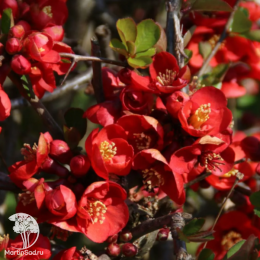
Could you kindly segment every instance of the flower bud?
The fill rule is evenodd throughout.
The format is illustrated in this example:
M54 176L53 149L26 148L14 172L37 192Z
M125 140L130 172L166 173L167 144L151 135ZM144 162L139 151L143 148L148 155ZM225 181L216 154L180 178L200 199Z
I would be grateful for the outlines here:
M22 39L25 34L25 30L23 26L21 25L16 25L12 27L9 32L9 37L11 38L15 37L14 38Z
M90 162L87 156L83 155L79 155L74 157L73 157L70 162L70 164L71 172L77 177L81 177L85 175L88 171L90 167Z
M73 156L73 155L67 143L61 140L55 140L50 143L50 156L55 159L59 161L60 163L64 164L68 164L71 159Z
M120 240L124 242L127 242L131 240L132 238L132 233L128 231L125 231L121 232L120 236Z
M106 242L110 244L115 243L117 242L118 238L118 234L116 234L114 235L109 237Z
M15 55L12 60L11 63L11 67L14 72L20 75L28 74L31 70L31 65L30 61L26 59L23 55Z
M123 245L122 248L122 253L127 257L132 257L136 255L138 251L137 247L131 243L127 243Z
M159 241L166 241L168 238L169 233L169 229L167 228L162 228L164 229L160 229L157 235L157 236L156 240Z
M31 28L30 24L25 21L22 20L20 21L15 25L18 26L18 25L22 26L25 32L26 33L31 30Z
M121 251L121 249L119 245L115 243L110 244L107 248L107 254L111 256L114 256L115 257L120 255Z
M6 48L6 50L9 54L13 54L17 53L21 50L22 46L21 41L16 38L11 38L7 40L5 48Z

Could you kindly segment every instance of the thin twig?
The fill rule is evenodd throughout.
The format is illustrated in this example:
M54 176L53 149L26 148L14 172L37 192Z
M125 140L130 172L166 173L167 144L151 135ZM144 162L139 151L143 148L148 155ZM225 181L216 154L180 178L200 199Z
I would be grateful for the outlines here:
M64 83L72 69L77 62L82 61L89 61L101 63L113 64L118 66L125 67L128 65L124 62L113 60L105 58L92 56L85 56L68 53L59 53L61 57L69 58L73 59L72 63L69 69L64 77L63 81L62 81L61 85Z
M101 63L96 61L93 61L92 63L93 75L92 83L94 90L97 103L101 103L105 101L105 97L103 88L102 75L102 70ZM99 43L95 38L92 38L91 41L91 52L92 56L96 56L98 59L101 55L101 53Z
M63 96L63 95L72 91L78 90L82 84L90 81L92 77L93 73L92 74L92 69L90 69L85 72L65 82L65 84L61 87L56 88L52 93L45 93L45 94L41 100L43 102L49 102ZM12 108L12 109L16 109L23 106L27 106L29 104L23 97L11 100Z
M203 180L208 177L212 174L211 172L207 172L203 174L202 174L193 180L186 184L184 186L185 189L193 185L194 184L195 184Z
M243 177L243 174L239 173L238 173L236 177L237 177L233 185L228 194L224 200L222 204L218 214L211 229L213 231L217 223L219 218L221 215L225 205L227 201L230 197L234 189L238 183ZM207 242L206 242L203 247L204 248L206 248L207 244Z
M228 35L229 29L233 20L234 15L239 5L242 0L237 0L233 10L231 13L229 18L221 35L219 39L214 48L204 62L199 72L198 73L198 77L201 77L205 72L211 60L215 55Z
M39 99L37 96L35 96L32 91L30 92L34 95L29 96L28 95L25 91L21 80L18 75L17 75L13 72L11 72L8 76L15 85L19 90L22 96L27 99L27 100L37 113L43 121L44 123L49 129L51 133L54 138L63 140L64 138L62 130L49 112Z
M246 161L246 159L244 158L241 159L236 161L235 160L234 164L238 164Z

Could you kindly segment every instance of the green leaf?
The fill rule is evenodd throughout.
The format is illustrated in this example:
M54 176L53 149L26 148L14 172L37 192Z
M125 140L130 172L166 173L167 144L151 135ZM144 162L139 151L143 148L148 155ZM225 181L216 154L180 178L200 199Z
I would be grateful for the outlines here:
M65 122L67 127L69 128L73 127L77 129L83 138L84 134L85 135L87 127L87 122L85 118L83 118L84 111L82 109L78 108L69 108L64 115Z
M191 58L193 54L193 52L191 50L187 49L184 50L184 51L188 58L185 58L185 65L187 65Z
M239 251L242 246L245 242L247 240L241 240L232 247L230 249L225 256L223 260L226 260L232 256L238 251Z
M128 58L127 60L129 65L134 68L143 68L143 69L149 66L152 62L152 58L147 56L143 56L145 57L133 58Z
M260 30L251 30L253 31L249 31L242 34L239 35L243 37L244 37L253 41L257 41L260 42Z
M31 97L31 93L27 79L25 75L24 74L21 78L22 84L25 91L28 97Z
M214 260L215 256L215 254L209 249L206 248L202 250L199 255L198 260Z
M194 32L196 28L195 24L194 26L191 27L185 34L183 38L184 41L183 46L185 48L187 46L191 39L193 34L194 34Z
M250 201L254 207L260 209L260 191L258 191L254 193L250 196Z
M199 218L195 218L192 220L187 224L185 226L182 231L183 231L183 233L187 236L194 234L195 234L201 229L205 222L205 219Z
M230 29L233 32L239 33L243 33L247 32L251 29L252 23L249 19L245 12L244 13L244 8L238 8L235 13L234 16Z
M256 209L254 209L255 216L256 214L259 218L260 216L260 210Z
M2 15L1 24L1 30L3 34L8 34L11 27L13 17L12 19L12 10L11 8L7 8L3 11Z
M225 11L230 12L233 10L231 6L225 2L220 0L197 0L192 6L191 10L202 11Z
M124 44L117 39L112 39L110 42L109 46L115 51L127 57L128 57L128 53L125 46L124 45Z
M206 59L208 57L212 50L212 47L210 43L208 42L200 42L199 45L199 51L203 58L204 59Z
M128 52L132 58L134 56L136 52L136 48L135 43L131 41L127 41L126 43Z
M116 26L118 30L120 37L125 46L126 46L126 42L129 41L135 42L137 33L137 29L135 21L131 18L122 18L124 19L119 19L116 24Z
M161 33L160 28L153 20L149 19L145 20L144 20L137 25L137 35L135 43L136 47L136 52L142 52L153 47L158 41L160 37Z
M72 62L68 59L61 59L61 62L66 63L70 63Z
M156 48L151 48L146 51L137 53L135 57L136 58L142 57L145 56L149 56L150 57L155 55L156 53Z

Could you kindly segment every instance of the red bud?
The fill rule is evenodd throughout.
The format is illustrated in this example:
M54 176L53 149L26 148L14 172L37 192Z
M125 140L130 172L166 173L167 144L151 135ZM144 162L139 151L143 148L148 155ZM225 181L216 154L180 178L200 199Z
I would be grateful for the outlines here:
M25 58L24 56L20 55L15 55L12 60L11 63L11 67L13 71L20 75L28 74L31 70L31 65L30 61Z
M90 167L90 162L87 156L83 155L79 155L74 157L73 157L70 162L70 164L71 172L77 177L81 177L85 175L88 171Z
M120 235L120 240L124 242L127 242L131 240L132 238L132 233L128 231L123 231Z
M23 28L25 32L27 32L31 30L31 28L30 24L25 21L21 21L23 20L19 21L16 25L16 26L21 25Z
M107 254L111 256L114 256L115 257L120 255L121 251L120 246L118 244L114 243L115 244L110 244L107 249Z
M137 247L131 243L127 243L123 245L122 248L122 253L127 257L132 257L136 255L138 251Z
M118 234L116 234L114 235L109 237L106 242L110 244L115 243L116 243L118 238Z
M12 27L9 32L9 37L12 38L14 37L15 38L21 39L25 34L25 30L23 26L24 25L16 25Z
M55 159L64 164L68 164L71 159L73 156L73 155L67 143L61 140L55 140L51 142L50 147L50 156Z
M14 54L19 52L22 48L22 44L21 44L20 40L19 40L16 38L11 38L9 39L8 39L6 43L6 47L5 47L7 52L10 54Z
M167 228L162 228L164 229L160 229L157 235L157 236L156 240L159 241L166 241L168 238L169 233L169 229Z

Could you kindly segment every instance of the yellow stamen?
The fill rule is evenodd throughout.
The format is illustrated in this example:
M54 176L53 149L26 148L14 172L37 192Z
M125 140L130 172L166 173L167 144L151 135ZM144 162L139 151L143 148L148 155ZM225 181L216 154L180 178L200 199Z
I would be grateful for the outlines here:
M209 103L207 104L205 104L201 105L189 119L189 124L191 125L196 129L200 129L201 125L206 122L209 118L209 116L211 112L211 104Z
M221 244L223 248L223 249L227 251L237 243L242 240L243 240L242 235L234 231L230 231L229 233L224 236L221 242Z
M98 223L103 224L105 218L104 214L106 213L107 209L107 207L101 202L97 200L98 201L92 202L94 203L89 203L88 207L87 209L91 219L92 223L95 223L100 222Z
M166 69L166 73L164 74L163 75L160 71L159 74L159 76L157 76L157 80L160 84L164 86L168 86L172 85L172 84L176 77L176 71L174 71Z
M45 6L42 10L43 12L51 18L53 18L52 7L50 6Z
M103 159L105 160L109 160L113 158L116 154L117 152L117 148L113 142L110 143L106 141L104 141L101 143L99 148Z

